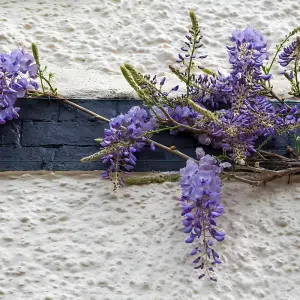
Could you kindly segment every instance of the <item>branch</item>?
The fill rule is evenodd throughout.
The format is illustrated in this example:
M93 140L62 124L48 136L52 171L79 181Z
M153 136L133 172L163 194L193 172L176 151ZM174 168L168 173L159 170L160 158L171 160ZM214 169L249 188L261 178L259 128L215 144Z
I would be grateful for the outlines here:
M281 159L281 160L286 161L290 160L292 159L290 159L288 158L273 152L263 151L265 150L262 150L258 151L258 153L263 154L267 156L269 156ZM294 160L292 160L292 161L296 161Z
M296 174L300 172L300 167L293 167L295 168L291 168L279 171L273 171L272 173L268 173L264 178L258 181L255 185L258 186L265 185L266 183L276 179L278 179L285 176L290 175Z
M141 185L155 183L174 182L178 181L180 179L180 175L177 171L177 173L165 174L155 174L147 176L126 176L126 185Z

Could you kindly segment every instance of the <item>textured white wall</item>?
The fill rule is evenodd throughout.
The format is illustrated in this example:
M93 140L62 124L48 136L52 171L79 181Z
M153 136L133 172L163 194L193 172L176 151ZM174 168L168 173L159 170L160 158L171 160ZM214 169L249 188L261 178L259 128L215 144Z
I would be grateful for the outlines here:
M73 0L59 1L47 0L7 1L1 0L1 18L0 51L9 51L19 46L29 48L32 41L36 42L40 49L42 61L48 65L50 70L56 72L57 84L61 93L86 96L112 96L130 94L131 90L120 74L119 66L125 62L134 63L140 71L163 76L168 70L168 64L173 63L182 44L183 38L188 29L189 21L188 13L192 8L196 12L203 30L205 47L203 49L209 56L206 61L208 67L218 68L222 71L228 71L227 55L225 46L233 29L244 29L248 25L252 25L263 32L274 47L287 32L300 25L299 17L300 1L284 0L242 0L202 0L177 1L149 0Z
M287 185L285 180L270 183L264 188L253 188L246 184L233 182L227 183L222 187L222 201L227 209L218 222L227 234L226 240L215 247L224 263L216 268L217 283L204 279L198 280L199 270L193 270L191 252L195 245L184 243L186 236L181 229L180 207L178 203L180 189L176 183L152 184L148 186L128 187L113 193L108 183L95 174L57 174L0 175L1 194L0 227L0 299L9 300L74 300L240 300L298 300L300 292L300 181L293 178L293 185Z

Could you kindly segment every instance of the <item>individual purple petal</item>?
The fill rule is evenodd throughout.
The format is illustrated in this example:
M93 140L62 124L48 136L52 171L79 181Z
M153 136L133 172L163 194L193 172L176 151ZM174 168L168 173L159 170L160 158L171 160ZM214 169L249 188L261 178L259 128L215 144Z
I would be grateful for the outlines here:
M272 74L268 74L266 75L262 75L261 78L262 79L267 81L270 80L271 76L272 78Z
M29 75L31 78L35 78L38 71L39 67L37 64L33 64L28 67Z
M190 251L190 255L192 256L194 255L198 252L198 248L197 247L193 249L191 253Z
M193 227L193 225L191 225L189 226L185 228L184 228L183 232L186 233L190 233L192 231Z
M150 144L150 147L153 152L154 150L155 152L155 146L153 142Z
M220 163L220 167L224 169L229 168L233 167L232 166L229 162L222 162L224 163Z
M197 148L196 149L196 153L197 159L201 159L205 154L204 150L202 149L204 148L199 148L201 147Z
M187 243L192 243L194 241L195 237L195 236L192 235L184 241Z

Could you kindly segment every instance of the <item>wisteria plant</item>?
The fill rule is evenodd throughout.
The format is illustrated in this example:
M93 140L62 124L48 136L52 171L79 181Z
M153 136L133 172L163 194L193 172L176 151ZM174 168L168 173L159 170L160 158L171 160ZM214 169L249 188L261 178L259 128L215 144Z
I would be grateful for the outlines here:
M249 26L245 30L233 32L227 49L231 70L228 75L208 69L204 63L207 55L202 52L202 37L199 25L194 12L190 12L191 26L175 65L170 66L170 71L176 75L180 83L172 88L166 90L166 78L159 79L155 76L142 75L131 65L127 63L120 67L123 75L142 101L143 107L135 106L127 112L109 120L74 103L58 95L56 89L51 85L52 74L46 75L46 68L41 67L37 47L32 45L33 57L22 50L17 50L8 55L1 55L0 70L0 124L18 116L18 108L13 107L17 97L23 97L25 93L29 95L51 97L73 106L101 120L109 123L109 129L105 129L103 138L96 139L102 147L98 152L82 159L82 161L102 160L108 167L103 173L104 178L112 180L115 188L131 183L139 184L179 179L182 192L180 199L183 230L187 237L185 242L195 244L190 253L193 258L194 269L200 269L199 278L207 276L213 281L217 280L213 274L216 265L221 263L221 258L217 252L215 243L225 240L225 233L217 224L217 218L223 214L224 208L220 200L221 182L226 178L233 178L255 185L261 185L271 180L300 172L300 146L296 131L300 126L300 112L296 106L291 107L273 91L271 70L276 60L283 68L281 73L291 84L290 94L294 97L300 97L299 71L300 51L300 37L285 46L300 31L300 27L290 32L277 48L275 54L268 65L268 45L261 33ZM186 167L180 170L180 174L167 174L156 177L135 178L126 176L136 165L136 155L147 143L154 152L157 147L168 151L187 160ZM192 158L172 147L168 147L152 140L152 135L162 131L168 131L172 134L184 132L196 138L200 145L210 146L219 150L220 156L207 155L201 147L196 149L196 158ZM291 157L285 157L278 154L261 150L270 138L291 132L295 139L295 147L287 146ZM33 79L37 76L40 80L42 91L37 91L38 85ZM247 171L248 175L242 176L236 171ZM276 99L277 105L273 104L270 99ZM259 177L250 175L259 173Z
M229 75L222 74L218 71L212 71L205 67L204 62L207 55L201 53L202 37L195 14L190 12L192 25L176 62L177 66L169 66L171 70L185 86L184 90L180 89L180 83L169 90L164 89L166 78L159 79L155 76L142 75L131 65L127 63L120 67L124 77L137 93L147 110L139 107L133 107L128 113L109 120L110 129L104 131L105 136L101 142L102 150L81 160L86 161L99 159L108 164L108 169L103 173L103 177L112 179L116 188L124 183L122 174L132 170L136 162L135 154L148 142L154 151L156 147L150 137L160 130L169 130L172 135L182 131L192 134L202 145L209 145L222 151L222 156L216 157L205 153L201 147L196 150L197 159L188 158L186 167L180 170L180 183L182 190L181 201L184 233L188 234L185 243L196 243L196 247L190 253L194 258L195 269L200 269L199 279L207 275L211 280L217 281L212 274L216 265L222 262L213 242L223 242L226 233L218 227L216 219L222 215L224 208L220 201L221 179L230 176L255 185L261 184L284 175L298 173L300 168L296 157L287 163L287 158L280 157L285 161L284 170L278 171L267 169L264 165L268 156L279 155L257 150L257 140L262 137L266 140L284 133L294 133L300 126L300 113L295 106L291 107L274 93L271 83L272 74L270 72L278 54L280 65L286 68L282 73L291 83L291 96L300 97L298 76L299 70L300 46L299 38L288 47L283 48L284 44L300 30L298 27L289 34L281 45L277 46L277 52L269 65L265 64L268 59L268 45L261 33L249 26L243 31L234 31L227 48L231 70ZM233 171L238 169L263 173L265 177L255 180L234 175ZM281 104L276 109L270 98L274 98ZM199 74L194 73L197 67ZM229 172L223 173L226 168ZM291 70L286 69L291 65Z

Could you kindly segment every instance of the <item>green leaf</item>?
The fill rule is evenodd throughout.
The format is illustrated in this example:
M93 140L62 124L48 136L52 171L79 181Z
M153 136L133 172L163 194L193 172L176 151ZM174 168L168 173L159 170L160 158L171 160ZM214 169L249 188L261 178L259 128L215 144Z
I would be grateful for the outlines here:
M203 68L202 71L204 73L208 75L216 75L216 73L211 70L207 68Z
M95 139L95 142L100 143L103 141L103 138L99 138Z

